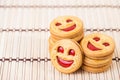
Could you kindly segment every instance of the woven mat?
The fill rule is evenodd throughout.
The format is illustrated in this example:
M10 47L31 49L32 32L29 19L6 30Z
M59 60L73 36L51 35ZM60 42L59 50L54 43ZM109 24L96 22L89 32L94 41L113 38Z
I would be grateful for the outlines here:
M52 0L47 0L49 1L43 0L10 0L4 1L6 0L1 0L0 3L0 80L119 80L120 78L120 51L119 47L120 41L120 0L92 0L94 1L88 0L89 1L81 0L58 0L60 1ZM96 32L107 34L114 38L116 45L113 58L112 60L112 64L109 70L105 72L95 74L86 72L81 70L78 70L77 72L70 74L64 74L59 72L52 66L49 54L48 47L48 39L50 34L49 31L49 25L51 21L52 20L56 17L62 15L73 15L78 17L82 19L84 23L84 29L85 35L88 34Z

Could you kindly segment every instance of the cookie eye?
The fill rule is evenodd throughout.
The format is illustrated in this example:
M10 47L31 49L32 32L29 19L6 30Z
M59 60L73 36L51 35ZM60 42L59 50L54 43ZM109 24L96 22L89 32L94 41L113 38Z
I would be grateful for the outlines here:
M71 19L67 19L66 22L68 23L73 21Z
M58 22L54 25L59 26L62 24Z
M57 51L63 53L64 51L63 47L61 46L59 46Z
M73 55L75 55L75 51L72 49L69 50L69 55L75 56Z
M98 41L101 39L98 37L94 37L93 40Z
M107 47L107 46L111 45L110 44L106 42L102 44Z

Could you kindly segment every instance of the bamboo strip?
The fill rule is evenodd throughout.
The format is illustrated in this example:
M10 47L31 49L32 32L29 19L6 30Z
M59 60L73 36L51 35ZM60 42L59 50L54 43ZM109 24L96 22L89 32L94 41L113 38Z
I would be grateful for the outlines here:
M65 0L57 1L54 0L48 1L47 2L43 0L25 0L27 1L21 0L22 1L16 0L6 0L8 1L1 0L0 3L2 5L14 5L12 4L19 5L31 5L35 4L36 5L40 5L44 4L45 5L52 5L56 4L57 5L62 5L60 4L65 5L76 5L74 4L79 5L80 4L81 5L85 5L85 4L89 5L93 4L91 5L97 5L95 4L103 5L101 4L109 5L107 4L112 5L110 4L115 5L116 4L117 6L117 2L120 0L109 0L111 1L107 0L103 0L95 1L97 0L90 1L92 0L87 0L87 2L83 0L69 0L63 1Z
M25 0L19 1L21 0L6 0L8 1L1 0L0 3L0 13L2 13L0 16L0 52L0 80L51 80L55 79L56 80L58 79L63 80L112 80L119 80L120 78L120 61L119 63L120 58L119 43L120 39L119 37L120 31L119 27L120 23L119 24L120 18L120 9L119 11L120 5L120 1L118 0L105 0L95 1L97 0L92 1L88 0L87 2L84 0L64 0L66 1L61 0L57 1L53 0L49 1L41 0ZM111 36L115 39L116 45L115 53L113 57L114 59L111 67L108 71L101 73L94 74L79 70L77 72L70 74L65 74L61 73L55 69L49 59L50 59L49 55L48 46L48 38L50 34L48 30L51 20L60 15L74 15L79 17L83 20L84 24L85 31L85 35L95 32L98 32L110 35ZM37 30L35 32L35 29L39 29ZM21 59L22 61L18 60ZM43 30L38 30L41 29Z
M120 64L118 62L117 65L119 72L118 74L120 74ZM120 75L119 78L120 80Z
M4 42L2 41L4 41L3 37L3 33L0 33L0 58L2 58L3 53L2 55L3 51L3 46Z
M8 32L10 33L6 32L2 32L1 35L1 43L0 48L1 46L0 50L1 48L0 53L1 51L0 55L0 59L4 58L11 59L9 58L14 59L15 59L16 62L18 58L22 59L27 58L25 59L37 59L39 58L44 59L50 61L47 59L50 59L49 51L48 46L48 41L49 35L48 33L50 32ZM110 36L115 40L116 46L114 53L113 58L117 57L120 58L119 51L120 53L119 48L119 40L120 40L118 36L119 36L119 32L115 31L117 32L101 31L99 32L102 33L106 34ZM86 30L85 35L97 32L97 31L90 30L92 31L87 31ZM38 60L34 60L36 61Z
M2 65L4 66L2 70L1 80L7 80L7 76L9 73L8 74L9 66L9 62L6 62Z
M115 79L119 79L119 76L117 67L116 62L113 62L111 67L112 79L114 80Z
M0 80L2 78L3 70L4 67L3 62L0 62Z
M91 73L90 73L83 71L80 70L72 74L65 74L61 73L54 68L52 64L51 66L51 62L18 62L20 63L16 62L18 63L14 62L2 62L4 67L2 67L2 75L0 75L1 80L7 80L5 79L9 80L7 79L12 80L22 80L20 79L25 80L23 79L28 80L26 79L33 80L37 80L41 79L48 80L46 79L52 80L58 78L62 80L66 79L67 80L74 80L72 79L76 80L80 79L85 80L107 80L105 79L114 80L112 79L118 80L119 78L119 68L120 62L117 62L113 61L113 63L110 69L109 70L102 73L95 74Z
M41 29L49 28L49 27L51 20L52 20L56 17L62 15L72 15L77 16L82 19L84 23L84 27L87 28L112 28L110 27L115 28L119 28L120 23L119 22L120 20L119 9L99 8L96 9L92 8L94 9L79 8L75 9L77 8L68 9L70 8L55 9L51 8L53 9L19 9L21 8L15 9L12 8L8 9L4 9L6 10L0 9L0 11L5 15L0 15L0 19L2 19L1 22L0 27L3 28L24 28L22 29L27 28L31 28L31 29L35 27L38 28L43 28ZM52 17L51 15L52 13Z

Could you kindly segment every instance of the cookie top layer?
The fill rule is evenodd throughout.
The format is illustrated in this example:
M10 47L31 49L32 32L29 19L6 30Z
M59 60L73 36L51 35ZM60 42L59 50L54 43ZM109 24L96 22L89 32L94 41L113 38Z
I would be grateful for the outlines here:
M73 16L60 16L56 18L51 22L50 27L50 33L53 35L60 37L69 37L74 36L78 34L80 34L80 32L83 32L83 24L81 20L77 17Z
M81 42L81 45L83 49L84 53L87 57L98 58L107 56L112 54L114 50L115 46L115 43L113 39L109 36L104 34L98 33L95 33L85 36Z
M51 60L55 68L61 72L66 73L71 73L75 71L80 68L80 67L82 64L82 54L81 49L78 43L77 42L70 39L62 39L64 40L60 40L55 43L50 52Z

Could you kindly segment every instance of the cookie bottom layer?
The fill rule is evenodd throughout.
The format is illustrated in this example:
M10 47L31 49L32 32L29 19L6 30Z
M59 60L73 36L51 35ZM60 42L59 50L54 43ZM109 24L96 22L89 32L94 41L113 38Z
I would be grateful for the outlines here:
M94 68L100 67L111 64L112 60L112 57L106 58L108 59L98 60L99 59L95 60L97 59L92 59L85 57L83 64L91 67L96 67Z
M103 72L109 69L111 64L107 64L109 65L104 65L106 66L96 68L84 65L83 64L82 69L88 72L97 73Z

